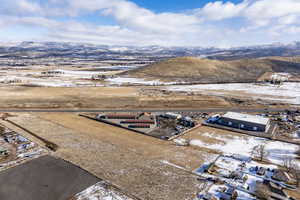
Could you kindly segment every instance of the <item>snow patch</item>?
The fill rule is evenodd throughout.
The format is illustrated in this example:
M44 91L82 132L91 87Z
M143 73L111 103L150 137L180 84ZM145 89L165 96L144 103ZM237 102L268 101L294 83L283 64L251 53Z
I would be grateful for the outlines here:
M177 165L169 162L170 161L162 160L160 162L168 165L179 169L186 170L185 168Z
M175 83L173 82L162 82L158 80L147 80L139 78L131 78L115 77L117 78L111 78L106 80L112 83L111 84L121 85L126 84L131 84L148 85L171 85Z
M268 151L267 159L273 163L283 165L283 158L297 158L296 152L300 149L298 145L290 144L282 142L276 141L271 141L264 139L256 137L251 137L245 138L239 137L235 137L232 139L217 137L223 144L211 144L205 143L199 140L194 139L190 141L190 145L221 151L222 153L229 154L239 154L245 156L251 157L251 153L254 147L260 145L265 145L265 151ZM213 136L209 135L210 139ZM299 164L300 167L300 161Z
M299 105L300 103L300 83L293 83L287 82L280 86L268 84L261 85L250 83L243 83L221 84L205 84L185 86L169 86L167 90L176 91L183 91L198 92L210 90L214 91L214 93L219 93L215 91L224 91L228 92L233 91L239 91L251 94L259 95L259 98L268 100L272 100L277 101ZM257 96L253 98L258 98Z
M120 200L133 200L120 192L113 189L106 184L108 183L102 182L98 182L98 183L88 188L80 193L76 195L75 194L75 199L78 200Z

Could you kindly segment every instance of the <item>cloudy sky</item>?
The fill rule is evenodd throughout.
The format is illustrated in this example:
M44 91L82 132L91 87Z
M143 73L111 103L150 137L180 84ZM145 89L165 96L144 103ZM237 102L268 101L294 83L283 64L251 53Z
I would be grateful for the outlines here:
M121 45L151 45L174 46L208 46L227 47L266 44L278 42L287 43L300 40L300 0L229 0L225 1L201 0L0 0L0 42L17 41L66 41L87 43Z

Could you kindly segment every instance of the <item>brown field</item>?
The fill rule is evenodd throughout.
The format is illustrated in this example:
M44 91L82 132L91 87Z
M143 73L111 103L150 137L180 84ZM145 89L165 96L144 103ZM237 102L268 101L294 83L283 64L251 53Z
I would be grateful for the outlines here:
M191 96L183 94L175 94L150 96L145 94L142 94L139 88L131 87L88 87L80 88L82 87L75 88L43 87L0 87L1 98L0 101L1 108L104 108L118 109L131 108L163 108L161 109L170 108L180 108L203 107L203 108L210 107L227 107L231 105L222 98L218 97L203 95L197 95Z
M209 159L213 159L217 155L205 150L203 151L193 148L175 146L171 141L164 141L140 134L125 130L95 121L83 118L75 114L51 114L41 113L37 115L23 114L9 118L14 122L43 137L60 146L54 155L69 161L89 171L98 177L108 181L118 186L126 192L134 195L142 199L189 199L195 196L199 189L201 182L197 181L197 176L190 173Z

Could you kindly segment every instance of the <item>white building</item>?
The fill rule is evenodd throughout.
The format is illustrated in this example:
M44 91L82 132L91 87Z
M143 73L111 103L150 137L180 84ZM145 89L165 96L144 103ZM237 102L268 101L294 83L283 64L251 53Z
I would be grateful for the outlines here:
M231 112L227 112L227 113L220 117L220 119L216 122L219 124L235 128L251 131L255 131L266 132L269 130L271 123L270 119L261 116L245 114L241 113Z

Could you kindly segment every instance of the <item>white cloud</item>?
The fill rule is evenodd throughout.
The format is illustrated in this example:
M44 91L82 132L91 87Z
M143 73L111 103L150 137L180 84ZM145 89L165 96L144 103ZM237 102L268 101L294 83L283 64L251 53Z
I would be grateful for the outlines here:
M258 0L253 3L245 10L245 14L243 14L251 20L260 19L272 19L300 13L300 1L298 0Z
M203 8L199 10L199 14L205 18L209 20L220 20L232 18L246 18L250 22L258 27L269 25L273 20L277 20L279 23L290 24L294 23L299 20L300 12L300 0L256 0L252 1L248 0L245 0L240 3L235 4L231 2L224 3L221 1L213 2L206 4Z
M278 19L279 24L283 24L287 25L292 24L299 23L299 20L298 22L300 14L296 15L297 14L293 14L291 15L284 16Z
M248 5L248 1L245 1L241 3L237 4L230 2L223 3L222 1L217 1L215 2L211 2L207 4L201 9L198 11L200 16L201 16L209 20L221 20L229 18L236 17L242 15L242 13Z
M33 2L26 0L0 0L0 14L22 15L26 15L29 14L34 15L41 14L42 10L42 9L38 3Z
M291 34L295 39L295 36L299 32L300 8L300 0L245 0L239 3L217 1L208 3L202 8L196 8L189 12L166 12L156 13L148 9L143 8L128 0L50 0L46 1L30 0L0 0L0 27L9 27L12 31L15 25L19 25L32 27L33 35L35 28L44 28L47 30L44 36L45 40L84 41L108 44L119 44L142 45L156 44L161 45L178 45L185 46L189 45L206 46L233 46L255 44L263 41L267 43L272 42L276 42L282 40L286 41ZM92 15L100 19L104 17L112 18L115 24L111 25L102 25L101 22L76 21L85 15ZM232 19L238 19L233 23ZM64 20L60 19L64 16Z
M156 32L168 33L176 31L177 32L184 29L188 29L192 28L200 23L200 19L195 16L182 13L161 13L157 14L147 9L140 7L134 3L129 1L121 0L95 0L91 1L75 0L67 0L69 6L67 11L73 15L79 15L82 13L93 12L97 12L103 15L110 16L112 17L122 26L134 29L144 32L151 32L158 33Z
M293 27L289 27L286 31L293 34L299 34L300 32L300 26L291 26Z

